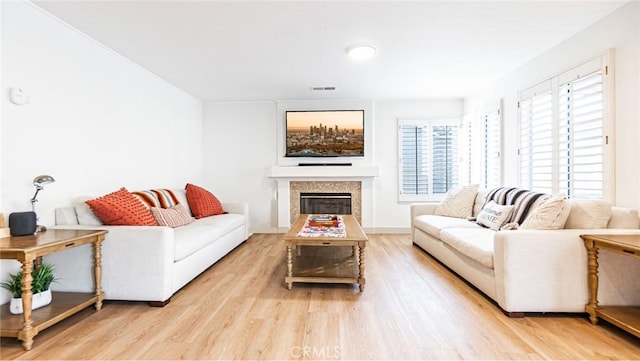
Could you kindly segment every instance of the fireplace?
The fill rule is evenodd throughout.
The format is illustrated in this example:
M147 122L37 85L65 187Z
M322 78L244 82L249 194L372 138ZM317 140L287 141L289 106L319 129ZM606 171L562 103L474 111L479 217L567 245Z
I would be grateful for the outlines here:
M374 178L378 176L378 167L372 166L317 166L311 167L289 166L273 166L268 177L275 179L277 183L276 200L278 232L287 232L300 213L300 193L351 193L351 213L363 228L374 228L373 202L374 198Z
M300 214L351 214L351 204L352 200L351 193L333 193L311 192L300 192Z
M290 222L293 223L301 213L346 214L352 214L360 223L361 219L361 182L357 181L290 181L290 188L289 206ZM326 198L317 200L312 202L324 204L340 202L346 203L347 197L350 204L349 208L349 212L333 209L325 209L327 212L317 209L313 212L302 211L302 194L310 194L319 196L311 196L311 198L318 198L330 195L330 198L343 197L338 200L327 202Z

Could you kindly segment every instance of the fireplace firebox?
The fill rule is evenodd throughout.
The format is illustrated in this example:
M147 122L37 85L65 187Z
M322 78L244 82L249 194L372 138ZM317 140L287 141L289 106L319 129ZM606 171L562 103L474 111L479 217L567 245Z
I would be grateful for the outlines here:
M352 214L352 200L351 193L329 193L307 192L300 192L300 214Z

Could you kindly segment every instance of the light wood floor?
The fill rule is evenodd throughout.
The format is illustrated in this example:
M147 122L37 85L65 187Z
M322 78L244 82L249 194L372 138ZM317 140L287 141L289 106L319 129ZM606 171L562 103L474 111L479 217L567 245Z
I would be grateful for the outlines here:
M583 315L541 315L516 319L506 317L496 305L411 243L408 235L371 235L366 257L367 285L364 293L359 293L355 285L321 285L295 284L290 292L284 285L285 263L283 243L277 234L261 234L254 236L176 294L165 308L153 308L142 302L107 302L101 311L87 309L36 336L32 351L24 352L16 339L2 338L0 352L1 359L120 359L124 360L181 359L511 359L640 359L640 340L606 323L592 326Z

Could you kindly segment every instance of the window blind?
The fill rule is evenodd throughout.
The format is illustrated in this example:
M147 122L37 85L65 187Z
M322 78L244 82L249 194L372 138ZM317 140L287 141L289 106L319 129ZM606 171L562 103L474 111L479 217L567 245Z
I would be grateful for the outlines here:
M459 161L458 157L459 151L459 120L445 121L404 121L400 120L399 124L400 186L400 200L411 201L436 199L459 184Z
M552 163L553 155L553 140L552 93L550 89L539 94L535 94L528 98L521 100L519 104L520 110L520 182L522 187L540 192L552 193L553 183L552 177L553 173Z
M608 146L610 136L606 135L612 128L611 110L607 108L612 96L609 72L610 53L593 59L536 86L521 92L519 97L520 145L519 151L520 161L520 185L535 191L557 194L564 194L568 197L591 198L611 200L615 192L612 182L613 178L612 153Z
M483 130L483 185L485 189L491 189L501 185L501 122L501 114L500 109L497 109L484 115L482 120Z
M588 75L559 86L558 137L559 149L558 158L559 170L558 174L559 182L559 191L569 197L592 198L603 198L604 180L604 140L603 117L604 109L602 75L602 71L597 71Z

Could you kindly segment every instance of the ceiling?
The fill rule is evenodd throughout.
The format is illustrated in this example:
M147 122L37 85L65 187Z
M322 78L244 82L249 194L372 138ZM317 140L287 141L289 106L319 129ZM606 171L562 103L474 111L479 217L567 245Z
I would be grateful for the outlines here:
M472 94L605 16L626 2L613 0L509 1L267 1L34 1L38 6L190 94L206 101L292 100L301 99L397 99L460 98ZM351 44L372 43L378 50L373 60L355 61L347 56L346 50ZM311 91L309 87L335 87L335 91Z

